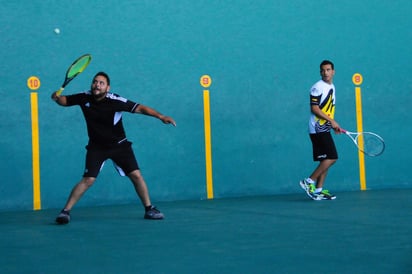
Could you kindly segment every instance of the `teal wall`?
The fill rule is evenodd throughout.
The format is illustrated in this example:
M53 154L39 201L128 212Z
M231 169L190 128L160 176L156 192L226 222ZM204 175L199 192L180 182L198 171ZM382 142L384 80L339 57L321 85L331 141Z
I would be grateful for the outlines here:
M362 85L364 129L378 132L386 139L387 149L381 157L366 159L367 189L398 188L411 188L409 144L412 131L409 125L412 82L410 75L410 46L412 42L412 2L404 0L396 1L303 1L299 0L277 1L254 0L220 1L165 0L107 1L0 1L0 53L2 64L0 79L1 121L0 210L32 209L32 190L30 92L25 84L29 76L38 75L42 84L38 91L39 110L42 208L58 208L63 205L72 186L81 178L87 137L82 114L78 108L61 108L49 99L51 92L60 86L67 66L82 53L92 53L93 59L90 67L66 88L65 93L73 93L88 88L93 75L100 70L108 72L112 79L112 90L128 98L155 108L175 118L178 126L173 128L147 116L126 114L124 118L129 139L133 141L137 157L149 187L153 201L206 199L202 88L199 84L200 75L210 74L214 81L210 88L213 159L214 198L234 196L278 194L299 192L298 181L309 174L316 165L311 160L311 149L307 131L309 87L320 78L318 66L322 59L332 59L336 66L337 107L336 120L346 129L356 129L356 118L354 88L351 78L357 71L365 77ZM136 202L134 190L127 179L119 177L108 163L93 187L77 206ZM330 171L326 186L335 192L359 190L358 152L345 136L334 136L341 158ZM52 31L57 27L62 31L58 36Z

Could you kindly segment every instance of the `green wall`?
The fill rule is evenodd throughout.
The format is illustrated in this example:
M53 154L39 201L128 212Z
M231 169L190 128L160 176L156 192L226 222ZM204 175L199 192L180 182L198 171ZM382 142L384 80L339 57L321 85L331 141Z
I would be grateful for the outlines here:
M367 189L410 188L412 184L408 171L411 163L408 146L412 131L409 126L412 82L410 75L410 46L412 42L411 1L302 1L296 0L280 1L248 0L226 1L162 1L158 0L120 1L0 1L0 52L2 67L0 86L1 106L1 159L0 210L32 209L32 183L30 93L25 83L30 75L37 75L41 81L41 87L38 91L39 105L41 188L42 208L58 208L63 205L72 186L81 178L87 139L85 125L79 108L60 108L49 99L51 92L60 86L67 66L80 54L91 53L94 58L90 66L65 89L66 94L87 89L94 74L101 70L108 72L112 79L112 91L125 97L150 106L176 119L178 127L166 126L154 119L140 115L125 114L124 119L128 136L134 143L136 154L154 201L194 199L206 199L203 120L203 89L198 83L202 74L210 74L214 83L210 86L214 189L215 198L234 196L278 194L299 192L298 180L309 174L316 165L311 160L311 149L307 131L309 87L319 79L319 62L324 59L334 60L336 67L337 106L336 119L344 128L356 130L355 96L352 75L358 71L364 78L362 89L364 129L377 132L385 138L387 149L381 157L366 159ZM134 190L127 179L119 177L108 163L93 187L77 206L136 202ZM357 151L345 136L334 136L341 158L330 171L326 186L334 192L359 190L359 172ZM52 31L57 27L62 31L58 36Z

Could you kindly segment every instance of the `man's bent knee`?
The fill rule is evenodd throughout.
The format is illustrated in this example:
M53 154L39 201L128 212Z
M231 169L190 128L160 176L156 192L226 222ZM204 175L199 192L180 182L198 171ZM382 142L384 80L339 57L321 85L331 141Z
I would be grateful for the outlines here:
M135 170L131 172L126 175L133 181L139 181L143 179L143 177L140 171L139 170Z
M82 184L84 184L88 187L92 186L96 179L97 178L91 177L83 177L83 179L81 181Z

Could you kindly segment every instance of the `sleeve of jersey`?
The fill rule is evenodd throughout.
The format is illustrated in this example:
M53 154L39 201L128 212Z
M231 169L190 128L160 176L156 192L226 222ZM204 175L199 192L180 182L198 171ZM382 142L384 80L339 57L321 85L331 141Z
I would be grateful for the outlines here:
M135 109L136 109L139 104L132 101L127 100L124 102L118 101L119 107L121 111L123 111L133 113Z
M130 106L131 106L130 112L133 113L135 110L139 105L140 104L131 101L127 101L130 102Z
M310 94L310 105L320 105L321 95L320 93L319 95L319 91L315 88L312 88Z
M132 114L139 104L136 103L118 95L114 93L109 93L106 98L107 98L110 100L114 110L117 111L127 112L131 112Z
M81 100L84 96L84 94L82 93L77 93L79 94L67 95L66 96L66 102L67 102L66 106L80 105Z

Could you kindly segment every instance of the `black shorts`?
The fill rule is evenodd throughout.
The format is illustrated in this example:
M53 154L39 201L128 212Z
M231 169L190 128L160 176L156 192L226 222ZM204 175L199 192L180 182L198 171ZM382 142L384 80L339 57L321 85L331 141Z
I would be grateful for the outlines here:
M323 133L310 134L310 138L312 143L313 153L313 160L316 161L321 161L327 159L338 159L338 156L334 141L332 137L330 132L321 132Z
M132 142L126 141L120 144L111 146L102 146L90 143L86 146L87 152L86 154L85 169L83 177L92 177L96 178L103 167L106 160L111 159L120 175L124 176L135 170L139 169L139 167L133 151L131 146Z

